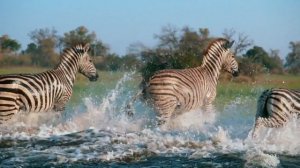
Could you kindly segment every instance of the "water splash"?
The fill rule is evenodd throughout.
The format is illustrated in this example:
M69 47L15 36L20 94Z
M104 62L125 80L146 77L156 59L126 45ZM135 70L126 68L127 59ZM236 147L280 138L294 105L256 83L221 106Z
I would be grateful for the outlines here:
M59 125L55 124L59 122L53 113L35 114L26 115L16 119L14 124L5 128L1 127L0 142L2 146L7 146L6 156L14 152L14 157L9 157L2 162L8 165L14 163L31 163L31 160L46 160L46 162L53 164L96 161L103 161L107 162L116 161L138 161L152 156L187 156L188 159L198 159L203 160L216 158L221 155L238 155L238 158L245 161L243 167L275 167L281 164L279 155L300 155L299 126L300 128L299 120L295 119L288 123L285 127L277 129L262 129L259 133L258 139L254 140L247 136L252 127L255 114L255 102L253 98L245 97L239 97L232 101L222 110L212 114L206 114L199 110L193 111L177 117L172 121L170 129L162 131L156 128L148 127L147 124L155 120L155 116L150 117L147 115L151 110L144 107L136 109L139 117L130 119L126 116L123 108L129 97L130 92L126 85L133 77L134 73L127 73L116 83L115 88L105 95L101 102L95 102L92 96L84 99L83 104L86 110L78 112L71 118ZM38 129L35 131L27 130L32 127Z
M259 150L260 151L250 151L246 153L245 160L246 160L245 167L250 168L262 167L269 168L273 168L277 167L280 163L280 161L277 156L270 154L263 153L263 152Z
M255 147L267 152L285 154L295 155L299 155L300 153L300 138L299 140L300 132L300 120L297 119L297 117L292 117L290 121L283 127L279 128L269 128L263 127L259 130L258 135L255 139L251 139L251 133L253 132L250 132L248 137L244 140L251 146L255 146Z
M87 129L92 128L99 129L112 130L117 132L136 131L140 130L141 124L143 121L140 120L136 121L130 121L125 114L124 110L126 99L123 95L126 89L125 84L133 78L134 72L125 73L123 77L118 81L114 89L113 89L103 98L101 103L98 105L94 102L92 98L90 97L84 99L84 104L86 108L86 112L81 113L75 116L70 120L63 125L63 129L71 131L77 130L78 131Z

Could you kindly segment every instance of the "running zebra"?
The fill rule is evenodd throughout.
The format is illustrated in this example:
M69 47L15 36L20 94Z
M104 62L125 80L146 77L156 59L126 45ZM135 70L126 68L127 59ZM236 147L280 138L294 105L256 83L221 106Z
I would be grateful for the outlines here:
M52 110L60 112L64 110L65 105L72 95L72 89L77 72L79 72L85 76L91 81L96 81L98 77L95 66L94 66L88 53L89 45L77 45L72 48L66 49L61 56L59 65L55 69L36 74L20 74L0 75L0 124L11 118L20 111L31 112L39 112Z
M284 89L278 88L280 89L275 89L265 90L261 95L258 100L257 105L257 110L254 128L252 133L252 137L256 137L259 129L261 126L270 127L281 127L286 123L288 122L291 117L295 114L298 116L300 115L300 90L294 90Z
M143 93L145 98L150 98L150 101L158 115L158 125L161 125L168 121L171 117L179 114L183 112L186 112L197 109L201 107L206 111L214 111L212 103L216 96L216 88L219 76L222 69L230 73L234 76L238 76L238 64L233 53L229 50L233 43L223 38L219 38L211 42L204 54L202 66L180 70L162 70L153 75L145 87L139 94ZM130 109L131 103L126 107ZM129 110L129 115L133 115L132 114ZM135 100L137 96L132 99Z

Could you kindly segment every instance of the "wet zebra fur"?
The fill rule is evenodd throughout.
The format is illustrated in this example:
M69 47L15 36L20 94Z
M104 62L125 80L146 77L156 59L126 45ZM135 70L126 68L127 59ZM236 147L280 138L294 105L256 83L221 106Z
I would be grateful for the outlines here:
M257 110L254 127L252 134L252 137L256 137L259 129L263 126L272 128L275 127L281 127L289 121L291 117L295 114L298 116L300 115L300 90L294 90L279 88L275 88L277 89L269 89L264 91L259 98L257 104Z
M238 64L233 53L229 50L233 43L225 39L220 38L211 42L210 44L204 53L203 61L202 65L198 67L179 70L173 69L163 70L159 71L152 76L147 84L139 94L148 99L150 99L150 104L152 104L158 116L158 125L161 125L168 121L172 116L177 115L183 112L187 112L193 110L203 107L205 111L214 111L212 103L216 96L216 88L218 81L218 79L222 69L236 76L238 75ZM137 97L136 95L133 99L134 101ZM129 110L130 116L132 114ZM130 101L129 106L131 106Z
M66 103L70 98L72 94L72 89L77 72L79 72L84 75L92 81L96 81L98 77L95 66L94 66L88 53L89 45L77 45L71 48L65 49L60 58L60 62L58 66L52 70L49 70L41 73L33 74L18 74L0 75L0 124L3 123L11 118L20 111L31 112L37 112L53 110L54 111L63 111Z

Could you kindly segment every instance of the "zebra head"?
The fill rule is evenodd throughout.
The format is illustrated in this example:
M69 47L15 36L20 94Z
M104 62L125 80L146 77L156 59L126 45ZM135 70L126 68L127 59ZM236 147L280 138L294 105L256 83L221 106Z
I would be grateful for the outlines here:
M235 56L230 49L232 46L234 42L235 41L230 42L226 40L225 44L223 46L225 49L225 59L223 64L222 69L230 73L235 77L238 76L239 72L238 67L238 63L235 58Z
M79 72L88 78L89 78L90 81L96 81L98 78L99 77L96 69L89 54L88 55L89 48L89 44L86 44L83 48L83 54L80 60L79 67Z

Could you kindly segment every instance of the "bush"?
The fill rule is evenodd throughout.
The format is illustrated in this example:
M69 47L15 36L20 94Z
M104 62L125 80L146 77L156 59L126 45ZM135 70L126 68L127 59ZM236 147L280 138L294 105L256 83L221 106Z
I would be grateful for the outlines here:
M19 56L3 56L1 59L0 65L3 66L16 66L31 65L31 57L28 55L21 55Z

